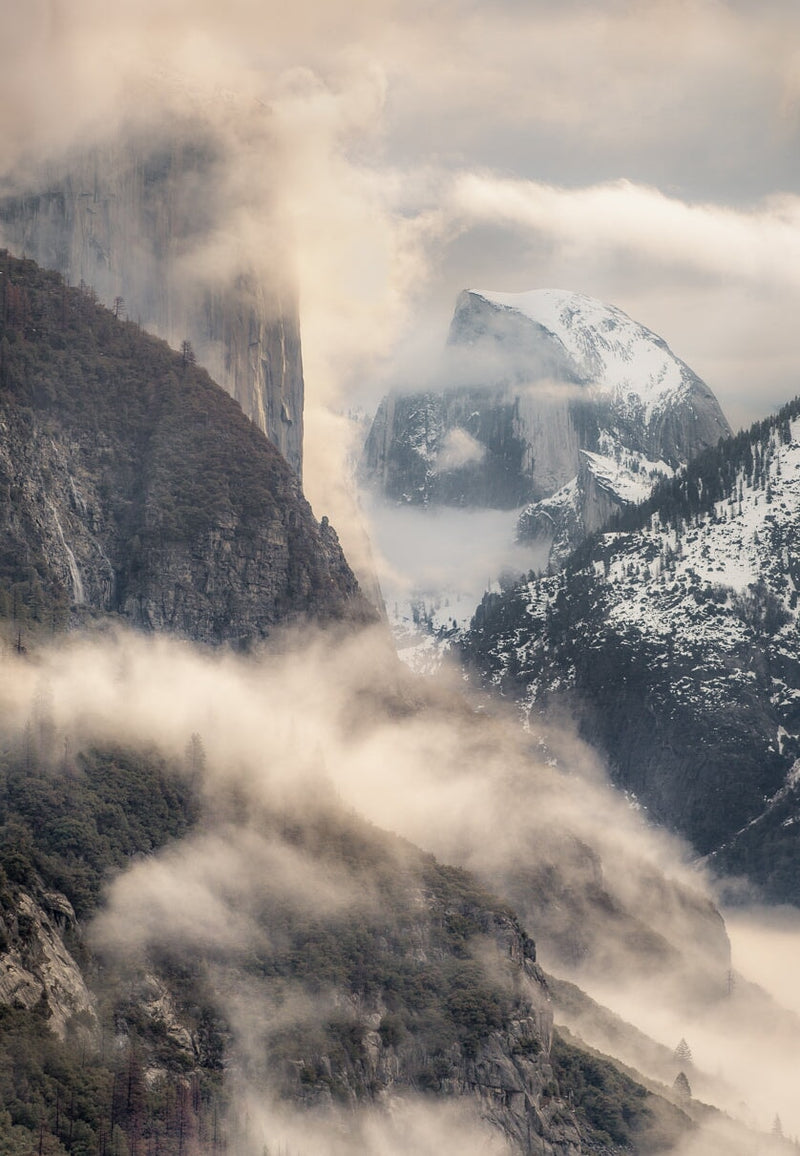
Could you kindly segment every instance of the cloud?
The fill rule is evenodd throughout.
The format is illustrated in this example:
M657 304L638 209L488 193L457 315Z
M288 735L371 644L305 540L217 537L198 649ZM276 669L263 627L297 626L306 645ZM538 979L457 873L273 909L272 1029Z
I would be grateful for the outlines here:
M265 914L269 904L287 906L309 919L366 909L371 901L362 879L357 882L335 866L324 864L285 841L278 832L232 824L184 841L159 855L136 863L111 885L106 906L95 920L91 930L92 943L109 955L142 957L150 948L176 947L182 951L239 956L244 952L269 946L270 933Z
M468 284L490 283L509 290L555 285L582 290L615 303L657 331L721 394L735 423L757 417L793 391L793 319L797 306L797 198L790 196L798 121L796 70L797 10L777 0L753 9L724 0L682 0L677 20L673 3L498 3L488 7L460 0L434 6L392 1L324 6L303 0L289 8L240 0L225 6L181 0L110 8L96 0L35 0L23 10L7 3L0 57L0 139L4 168L19 182L44 162L49 181L65 155L168 127L210 133L219 157L199 193L208 228L181 259L181 271L190 281L229 280L246 264L290 298L300 295L307 400L306 487L315 509L332 517L348 547L362 554L360 516L342 481L352 449L346 427L330 415L357 402L371 408L391 382L411 388L430 371L417 337L425 330L428 351L442 343L456 294Z
M443 337L457 291L484 282L511 290L553 285L582 290L615 303L658 332L745 418L759 416L794 390L800 203L792 193L798 129L797 5L775 1L756 6L716 0L474 4L472 0L258 3L254 0L150 0L122 7L94 0L34 0L4 6L0 61L0 144L6 173L18 184L93 146L118 148L156 126L200 126L220 152L197 202L209 214L208 229L182 262L186 277L230 278L243 261L299 290L308 399L307 482L312 501L355 539L360 521L343 480L353 449L350 426L334 412L404 379L410 389L428 371L427 354ZM205 790L213 801L235 783L260 802L286 797L302 775L325 774L343 798L373 819L506 887L519 863L548 866L559 854L568 885L604 887L646 923L669 914L668 933L687 949L681 910L654 903L653 879L671 879L707 902L706 885L687 868L685 848L652 833L602 786L602 770L568 731L538 741L437 689L429 701L397 671L387 639L305 640L297 655L269 653L257 664L171 642L119 636L48 651L37 665L1 660L0 696L5 724L26 721L39 687L49 684L56 723L75 743L150 737L178 758L190 733L202 733L211 766ZM187 899L175 934L229 942L251 934L247 865L219 832L119 879L106 927L124 939L123 912L144 941ZM285 887L298 878L303 902L320 885L311 867L255 841L250 856ZM407 1135L446 1149L455 1124L421 1115ZM742 1045L741 1085L769 1052L769 1032ZM734 1021L708 1045L709 1063L726 1052ZM372 1148L408 1144L364 1128Z
M479 442L465 430L461 428L453 428L447 432L435 461L435 470L440 473L455 470L471 464L476 464L482 461L486 454L486 447Z
M419 1097L394 1096L388 1111L365 1109L357 1114L334 1111L321 1120L288 1111L285 1106L270 1105L251 1094L246 1101L255 1133L251 1150L258 1154L265 1147L270 1151L312 1151L319 1156L352 1156L366 1152L382 1156L439 1156L443 1152L457 1152L466 1156L512 1156L513 1150L503 1137L479 1118L472 1105L464 1101L452 1103Z
M557 188L535 182L504 179L488 174L466 174L454 180L452 207L468 221L503 222L549 236L565 246L599 254L613 249L661 264L678 266L716 278L737 278L752 284L763 280L768 286L782 285L795 291L800 285L800 196L774 197L752 211L736 210L712 204L691 204L648 187L637 186L626 180L578 189Z
M571 841L583 841L602 864L621 904L638 910L648 924L652 919L651 888L664 873L700 897L697 912L705 925L707 904L702 878L687 865L681 845L654 832L604 785L604 773L593 753L564 727L527 738L514 719L475 711L456 688L419 684L398 662L383 628L378 627L352 635L287 634L257 660L203 651L168 638L141 638L122 630L106 638L75 639L40 654L35 666L6 657L0 667L0 705L7 725L23 726L46 687L49 716L59 735L70 737L70 749L113 740L139 746L144 735L175 759L182 759L188 736L200 733L207 755L206 796L215 808L233 791L243 792L256 808L293 805L307 811L309 798L325 800L324 783L347 806L448 860L461 862L497 879L520 858L530 863L557 853L552 831L568 829ZM661 896L657 913L684 939L686 912ZM196 872L204 891L214 892L217 868ZM711 970L727 966L716 957L721 941L712 933ZM288 873L273 866L258 872L283 881ZM267 853L255 844L248 856L259 864ZM293 869L303 878L299 860Z
M691 867L688 850L648 824L606 785L604 768L568 725L521 730L515 717L462 697L460 679L420 684L399 665L383 632L375 627L356 635L286 634L256 658L204 651L173 639L138 636L125 631L64 641L27 660L8 652L0 658L0 715L6 736L30 717L47 718L59 750L67 736L71 752L102 743L154 744L181 763L188 736L200 733L207 756L202 786L209 818L205 829L117 876L95 928L96 942L138 958L151 947L207 952L222 968L218 991L246 1043L250 991L230 982L237 953L268 948L282 923L264 916L283 907L311 919L374 909L376 898L348 873L284 838L277 816L355 812L450 862L468 867L500 895L515 902L549 969L571 974L597 997L671 1048L685 1035L701 1072L689 1079L697 1093L740 1115L739 1101L746 1098L756 1122L768 1129L775 1111L796 1131L791 1084L800 1032L792 1017L736 975L732 997L726 997L727 944L704 877ZM779 945L785 959L797 945L794 924ZM740 971L764 972L763 959L741 957ZM230 819L230 798L238 799L245 822ZM289 1010L314 1019L326 1007Z

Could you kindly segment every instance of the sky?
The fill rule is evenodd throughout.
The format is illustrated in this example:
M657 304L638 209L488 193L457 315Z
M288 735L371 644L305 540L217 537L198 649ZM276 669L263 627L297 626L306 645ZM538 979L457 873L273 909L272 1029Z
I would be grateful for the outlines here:
M138 133L198 122L214 133L220 153L208 187L198 190L207 231L185 271L201 277L252 266L269 280L279 269L299 301L305 382L304 488L317 516L329 515L359 573L370 569L370 550L352 499L352 475L364 428L346 417L355 410L370 416L388 388L414 389L440 356L457 295L465 288L511 292L547 287L580 291L615 305L656 332L712 387L734 429L764 417L797 393L796 319L800 310L800 6L789 0L426 0L297 0L289 6L266 0L151 0L110 6L100 0L0 0L4 32L0 46L0 180L23 189L37 166Z
M7 169L105 135L138 116L162 122L183 103L222 126L230 145L232 211L219 227L230 245L254 245L253 222L278 214L300 294L311 441L325 437L313 414L356 404L371 408L387 383L414 376L420 359L443 342L456 295L465 286L510 291L550 286L580 290L617 305L660 334L716 391L734 427L764 415L796 392L794 321L800 301L800 197L798 187L800 92L800 9L788 0L559 0L478 0L260 3L250 0L152 0L111 7L96 0L2 0L4 34L0 55L0 139Z
M339 415L352 407L372 408L389 384L409 386L444 342L456 295L466 287L509 292L548 287L582 291L618 306L658 333L713 388L734 428L764 416L797 392L796 318L800 312L800 6L793 0L438 0L292 0L123 0L0 0L0 175L23 184L27 173L75 148L101 146L132 126L149 128L193 116L213 126L226 148L208 260L224 252L272 267L277 249L299 296L306 384L306 486L317 514L324 513L348 443Z

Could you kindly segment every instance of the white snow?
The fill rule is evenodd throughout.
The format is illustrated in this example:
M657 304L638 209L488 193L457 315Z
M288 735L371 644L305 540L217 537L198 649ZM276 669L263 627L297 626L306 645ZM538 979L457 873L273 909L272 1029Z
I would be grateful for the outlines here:
M745 641L748 627L739 615L730 612L731 599L746 597L752 584L769 578L771 566L778 560L773 556L769 530L772 524L795 523L800 503L800 442L783 445L774 439L769 475L772 501L768 503L766 489L748 484L742 475L741 500L719 502L712 517L704 517L698 525L685 525L679 535L653 518L645 529L629 536L630 551L617 550L606 578L616 593L610 617L619 623L635 623L652 637L682 636L695 642L710 641L723 651ZM639 566L649 547L654 559L648 566L649 576L631 575L626 570L632 558ZM705 596L709 589L717 591L721 613L710 613ZM797 612L790 609L790 589L781 595L787 613L794 619ZM800 421L792 426L794 439L800 436ZM664 556L670 554L669 568L664 567Z
M637 504L646 500L650 495L656 482L666 477L672 476L674 472L668 464L662 461L651 461L641 454L630 450L624 450L620 455L608 456L582 450L581 454L586 461L592 474L600 487L608 491L621 502L627 504Z
M763 485L749 483L743 470L738 477L733 498L719 502L713 511L675 527L661 523L656 515L639 531L606 533L591 563L608 596L606 616L622 634L635 629L653 646L663 648L662 667L675 667L673 655L688 658L702 651L704 662L674 678L672 688L676 697L722 707L729 700L732 682L749 687L757 678L746 659L753 637L754 588L762 581L771 591L774 604L781 606L786 621L773 642L779 649L785 637L788 655L792 656L800 609L784 542L793 541L800 507L800 419L792 422L792 441L787 445L773 432ZM516 655L516 669L528 671L528 690L523 709L530 709L549 684L539 648L548 601L556 597L562 578L558 577L542 582L529 582L524 589L531 626L517 627L496 639L495 653L502 667L503 655ZM783 681L777 673L772 678L772 702L791 708L800 696L798 688ZM775 744L781 749L786 732L779 730ZM561 674L567 684L574 674L567 670Z
M617 404L643 409L646 423L670 400L689 390L692 376L686 365L676 357L660 337L632 319L619 309L580 293L554 289L540 289L516 293L475 290L468 291L500 308L512 310L541 325L558 339L579 368L586 381L604 393L609 393Z

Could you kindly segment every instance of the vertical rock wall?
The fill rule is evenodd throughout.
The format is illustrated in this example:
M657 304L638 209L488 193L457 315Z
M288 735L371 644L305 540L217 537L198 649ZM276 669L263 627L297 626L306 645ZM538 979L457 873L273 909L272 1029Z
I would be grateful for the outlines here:
M136 139L93 151L40 171L27 193L15 192L0 201L0 236L9 249L59 271L70 283L91 285L105 305L124 310L126 316L178 347L187 339L199 360L280 450L299 475L302 468L303 412L303 374L297 303L282 286L282 269L269 281L254 271L264 265L262 254L247 267L237 261L219 227L224 218L224 159L212 138L187 131L166 144Z

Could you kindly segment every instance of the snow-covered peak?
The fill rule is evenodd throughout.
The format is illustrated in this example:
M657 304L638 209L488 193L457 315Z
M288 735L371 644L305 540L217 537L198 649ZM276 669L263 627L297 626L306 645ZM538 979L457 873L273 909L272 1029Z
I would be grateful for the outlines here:
M473 290L467 292L497 308L516 312L540 325L560 341L583 379L601 392L610 394L616 403L643 407L646 422L667 403L687 395L699 379L669 348L664 340L617 308L580 293L556 289L539 289L516 293Z

